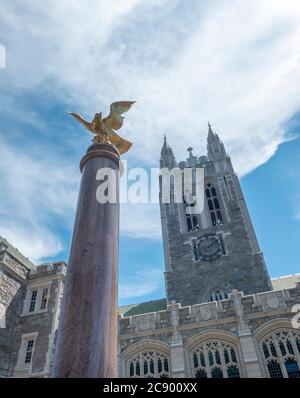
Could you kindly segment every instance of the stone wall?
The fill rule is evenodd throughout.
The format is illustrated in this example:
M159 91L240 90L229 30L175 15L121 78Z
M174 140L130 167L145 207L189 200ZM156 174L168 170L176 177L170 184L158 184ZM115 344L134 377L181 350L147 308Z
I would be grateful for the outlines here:
M0 377L7 377L12 375L16 363L19 340L20 340L20 316L22 312L26 289L26 280L29 269L11 254L7 250L7 246L0 248L0 348Z
M30 313L23 313L20 318L20 330L22 335L37 333L35 341L32 362L29 367L19 362L15 369L15 376L23 377L30 374L31 377L49 377L53 361L55 337L59 319L60 307L63 291L63 285L66 269L65 263L52 263L38 266L31 270L28 278L27 289L35 289L45 286L49 288L47 306L45 310L40 310ZM19 350L21 345L21 340L19 343Z
M280 321L292 329L291 318L295 315L292 311L293 306L300 303L300 283L298 282L295 288L268 292L244 296L241 292L234 291L230 294L229 299L225 300L183 307L179 304L173 302L169 305L167 310L149 314L127 317L120 317L120 329L119 334L120 368L121 376L125 377L127 372L126 365L129 355L133 355L135 351L134 346L139 350L151 349L151 341L154 345L158 342L166 344L168 348L171 360L172 376L177 377L193 377L190 359L190 350L202 341L212 338L232 342L237 345L240 354L242 371L242 377L267 377L256 334L266 326L274 324L274 328L278 327ZM178 314L174 316L174 311Z
M192 168L196 172L198 168L203 169L205 190L204 195L204 210L200 213L194 215L198 221L193 221L193 229L191 222L191 217L187 216L187 211L193 209L188 207L183 203L178 203L174 200L175 184L170 184L170 203L162 203L162 189L160 189L160 206L164 252L166 267L165 277L167 300L179 302L183 305L189 305L209 301L210 295L216 291L228 292L234 289L249 294L272 290L272 286L264 260L263 255L260 249L242 190L237 176L234 171L230 157L226 154L224 145L209 126L209 131L207 144L208 156L193 156L191 152L189 158L185 161L178 163L180 169ZM174 155L171 149L165 142L161 155L161 164L174 167L172 159ZM208 242L217 242L218 247L214 250L214 243L207 246L213 248L211 253L205 249L205 242L206 238ZM212 213L215 217L214 223L211 218ZM216 223L217 213L221 214Z
M210 226L209 213L205 198L205 210L198 218L200 224L198 231L187 231L185 211L183 203L161 204L162 227L165 256L168 261L165 274L167 297L169 302L174 301L179 302L183 305L189 305L208 301L211 291L221 290L225 292L235 289L242 291L246 294L272 290L271 282L264 261L263 255L260 251L239 182L232 169L230 158L226 157L221 166L209 161L205 166L205 184L210 183L214 186L218 194L218 199L223 213L224 223L220 225ZM212 259L200 259L195 256L195 247L201 237L214 236L222 242L223 253Z

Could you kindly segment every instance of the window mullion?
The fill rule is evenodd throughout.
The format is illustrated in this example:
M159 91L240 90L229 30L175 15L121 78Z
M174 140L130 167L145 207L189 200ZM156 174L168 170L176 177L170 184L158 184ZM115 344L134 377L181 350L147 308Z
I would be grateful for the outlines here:
M153 354L154 368L154 377L157 377L158 375L157 359L157 353L155 350Z
M224 349L223 351L224 346L221 344L223 343L219 343L220 348L219 350L221 362L222 367L223 375L224 378L228 378L227 369L227 367L225 362L224 353Z
M42 289L41 287L37 289L37 294L35 307L35 311L39 311L41 308L41 303L43 291L43 287Z
M297 361L300 369L300 356L296 342L296 340L295 336L291 333L290 334L289 339L293 349L295 358Z
M207 373L207 377L210 378L211 378L211 371L209 363L207 348L206 344L203 345L203 350L205 362L206 369Z
M278 341L277 337L275 333L273 333L272 338L273 338L273 342L277 353L277 359L281 367L281 368L284 378L288 378L288 374L286 370L285 363L283 356L282 356Z
M140 352L140 375L143 376L144 376L144 361L143 352Z

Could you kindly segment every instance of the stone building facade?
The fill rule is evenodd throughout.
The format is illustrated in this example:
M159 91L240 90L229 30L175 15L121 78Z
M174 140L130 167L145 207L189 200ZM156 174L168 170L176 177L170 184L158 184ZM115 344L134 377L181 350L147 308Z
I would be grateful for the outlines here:
M0 358L0 377L49 377L54 355L55 339L58 322L66 268L66 264L62 262L45 264L35 266L4 239L0 237Z
M300 274L270 280L239 182L223 144L209 125L207 155L198 157L193 155L190 147L188 160L177 163L174 153L165 139L162 150L160 163L161 167L170 171L176 168L182 173L189 167L193 172L198 168L204 170L204 212L189 211L198 205L186 200L179 204L174 199L174 184L170 187L171 203L164 203L160 193L160 203L165 265L166 299L119 308L119 377L144 377L251 378L300 377L300 330L299 326L300 298ZM54 355L56 333L59 317L66 267L64 263L52 263L35 266L4 239L0 239L0 377L50 377Z
M161 214L166 270L165 276L167 296L170 301L174 300L184 305L196 304L208 301L217 294L225 298L233 288L248 294L271 290L272 286L247 208L238 178L233 169L230 157L226 154L224 146L218 137L209 126L208 141L208 154L199 158L191 153L193 148L189 148L190 155L188 159L177 164L174 154L165 139L161 154L161 166L170 169L177 167L183 171L190 167L194 172L198 168L204 170L204 210L199 214L190 214L194 208L197 212L196 203L161 203Z

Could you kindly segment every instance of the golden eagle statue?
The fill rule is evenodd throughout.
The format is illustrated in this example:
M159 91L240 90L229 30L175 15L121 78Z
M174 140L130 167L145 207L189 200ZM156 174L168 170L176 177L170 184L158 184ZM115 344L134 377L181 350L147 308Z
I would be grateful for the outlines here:
M90 122L86 121L83 117L76 113L72 112L66 112L71 115L88 129L92 133L96 135L93 140L94 144L98 143L109 142L115 146L118 150L120 154L122 154L128 151L132 145L132 143L124 139L118 135L115 131L120 129L122 127L124 118L123 114L129 110L136 101L120 101L110 104L110 114L106 117L102 119L102 113L96 113L92 121Z

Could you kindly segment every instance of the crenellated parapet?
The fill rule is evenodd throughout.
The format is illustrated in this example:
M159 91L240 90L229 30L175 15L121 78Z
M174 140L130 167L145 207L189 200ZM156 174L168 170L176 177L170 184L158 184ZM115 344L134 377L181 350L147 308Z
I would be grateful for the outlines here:
M41 278L55 279L59 278L63 278L66 274L66 270L67 266L65 262L53 262L49 263L44 263L37 266L34 266L30 271L28 277L29 281L32 282Z
M249 295L245 295L241 292L234 292L229 295L229 299L222 300L181 307L180 303L176 303L178 314L178 329L182 333L190 328L206 327L229 323L242 323L243 320L248 323L251 329L251 322L259 318L274 317L281 315L292 316L292 307L300 302L300 282L298 282L295 288L271 291ZM169 305L167 310L126 317L120 317L120 339L129 338L133 334L152 335L159 331L168 333L174 329L174 323L171 318L173 305ZM240 326L245 327L245 324Z

